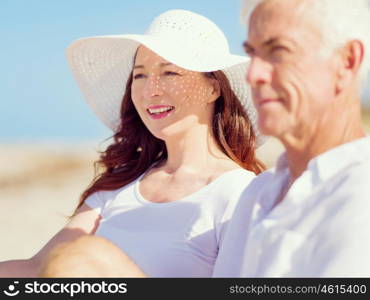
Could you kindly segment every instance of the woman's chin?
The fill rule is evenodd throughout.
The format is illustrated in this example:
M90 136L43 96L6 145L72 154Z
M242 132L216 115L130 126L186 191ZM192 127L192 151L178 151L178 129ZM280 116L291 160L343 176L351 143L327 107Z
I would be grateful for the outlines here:
M157 138L164 141L171 140L172 140L175 138L177 138L183 134L184 134L184 130L180 130L173 128L169 127L167 127L159 129L154 130L150 130L153 135Z
M169 140L174 138L178 135L173 132L169 132L165 130L160 130L162 131L157 131L153 132L152 130L152 133L156 138L164 141Z
M200 122L197 119L191 118L180 119L179 121L168 124L163 124L163 126L159 126L148 128L153 135L157 138L165 141L168 140L172 140L175 138L179 138L186 135L191 132L194 132L194 130L198 130L198 126L203 125L198 123Z

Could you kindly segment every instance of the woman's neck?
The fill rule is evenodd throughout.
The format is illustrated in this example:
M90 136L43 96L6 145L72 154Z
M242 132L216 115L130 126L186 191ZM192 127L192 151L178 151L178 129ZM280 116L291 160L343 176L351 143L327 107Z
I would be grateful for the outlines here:
M169 173L175 173L179 171L192 172L197 172L208 169L214 169L216 165L220 163L220 161L228 162L232 161L219 147L211 129L209 125L204 124L193 127L192 129L181 135L173 136L165 141L167 149L168 157L162 168ZM235 167L237 166L235 162Z

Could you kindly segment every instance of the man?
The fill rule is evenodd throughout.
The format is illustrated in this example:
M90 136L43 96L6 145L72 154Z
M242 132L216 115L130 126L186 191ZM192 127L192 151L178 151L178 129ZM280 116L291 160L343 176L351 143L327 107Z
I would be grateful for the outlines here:
M370 272L370 140L366 136L361 120L360 90L369 69L370 48L368 43L370 14L367 1L329 0L277 0L251 1L245 0L246 6L250 12L248 38L244 45L251 58L251 62L246 78L251 87L262 133L279 138L286 150L275 168L260 175L245 191L236 209L223 242L213 276L255 277L369 277Z

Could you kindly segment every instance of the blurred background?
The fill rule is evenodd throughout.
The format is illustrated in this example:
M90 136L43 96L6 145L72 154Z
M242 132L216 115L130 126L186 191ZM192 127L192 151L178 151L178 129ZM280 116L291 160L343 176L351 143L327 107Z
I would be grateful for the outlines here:
M201 14L213 20L224 32L228 39L233 53L244 55L241 45L246 35L245 29L239 19L240 0L186 0L135 1L127 0L73 0L56 1L34 0L0 0L0 35L1 39L0 56L0 112L0 235L2 239L0 250L0 260L26 258L34 254L67 222L67 217L73 212L81 193L92 180L94 172L93 163L97 158L97 151L104 149L104 140L110 137L111 133L94 115L83 99L72 77L65 58L65 49L73 41L81 37L98 35L132 33L143 33L153 18L168 9L188 9ZM278 156L282 151L282 147L276 140L270 139L258 152L259 158L269 166L274 165ZM365 127L370 131L370 89L368 88L363 97Z

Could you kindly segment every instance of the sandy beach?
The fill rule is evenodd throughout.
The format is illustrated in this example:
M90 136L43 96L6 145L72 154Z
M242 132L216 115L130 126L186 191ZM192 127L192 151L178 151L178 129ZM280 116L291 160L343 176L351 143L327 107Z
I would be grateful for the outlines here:
M0 199L1 203L0 218L0 232L2 239L0 254L0 260L19 258L26 258L32 255L60 229L67 221L77 202L80 193L89 183L93 176L93 162L97 157L94 147L85 145L75 147L60 144L6 145L2 144L0 148L0 163L1 167L0 178Z
M2 240L0 251L0 260L27 258L33 255L60 229L67 223L68 217L73 211L78 201L80 194L93 178L94 172L93 163L98 157L98 144L77 145L67 144L43 143L45 144L0 144L0 199L1 203L0 218L0 233ZM273 165L282 150L281 145L275 140L269 139L258 151L258 157L269 166Z

